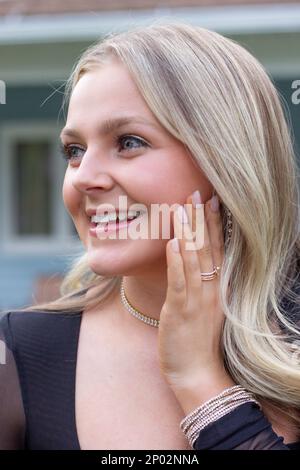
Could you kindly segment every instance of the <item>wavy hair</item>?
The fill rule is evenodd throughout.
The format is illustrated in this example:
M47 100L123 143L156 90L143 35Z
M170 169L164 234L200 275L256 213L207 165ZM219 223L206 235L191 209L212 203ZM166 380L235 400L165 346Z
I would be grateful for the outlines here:
M147 104L163 127L184 145L191 157L212 184L220 200L226 250L220 278L221 298L226 319L223 330L222 343L226 367L234 380L255 394L259 401L270 405L269 414L276 421L276 412L281 411L290 417L296 430L300 429L300 333L299 329L300 313L299 285L300 257L300 225L299 174L288 113L284 101L262 65L241 45L215 32L180 22L156 22L147 26L137 27L125 32L110 34L90 46L75 65L66 84L64 106L68 104L74 87L83 75L115 58L126 66ZM105 277L90 271L85 253L74 260L61 285L61 297L52 302L28 307L29 311L42 310L72 312L96 306L105 301L120 287L121 276ZM226 241L226 210L232 213L232 232L230 242Z

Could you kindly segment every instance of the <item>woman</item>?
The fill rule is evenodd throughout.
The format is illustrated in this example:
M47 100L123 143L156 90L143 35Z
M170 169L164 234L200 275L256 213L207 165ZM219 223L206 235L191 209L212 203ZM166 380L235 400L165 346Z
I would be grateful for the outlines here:
M0 448L61 449L279 449L300 448L299 283L299 196L296 161L282 106L274 86L259 62L237 43L211 31L181 23L155 24L110 36L89 48L79 60L67 84L68 116L61 137L64 154L68 162L63 188L63 198L86 251L74 264L62 284L62 297L51 303L6 313L1 322L2 336L7 346L6 365L1 366L2 395ZM164 204L170 209L162 222L170 222L171 232L163 238L160 223L158 237L149 236L149 223L156 204ZM141 225L144 237L122 236ZM102 218L118 214L119 223ZM138 216L137 222L122 220ZM126 200L129 212L123 206L122 196Z

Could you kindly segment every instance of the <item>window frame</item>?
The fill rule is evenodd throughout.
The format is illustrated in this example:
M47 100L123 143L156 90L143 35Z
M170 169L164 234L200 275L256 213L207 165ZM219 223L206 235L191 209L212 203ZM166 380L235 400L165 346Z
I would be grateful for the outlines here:
M7 254L15 255L16 254L40 254L45 255L49 253L71 253L75 250L82 248L81 242L76 237L72 231L72 223L63 202L62 193L62 187L64 176L66 169L66 165L63 159L60 155L59 144L59 135L62 128L52 121L41 122L35 121L25 122L8 122L0 127L0 153L1 157L0 164L0 199L2 207L0 213L1 232L1 252ZM48 140L50 144L50 154L52 174L51 175L51 188L53 188L50 195L52 202L53 233L50 235L17 235L14 230L12 214L14 209L13 205L14 203L13 198L10 197L13 193L12 183L13 177L12 173L13 153L14 144L20 139L30 142L36 138L37 141L43 139Z

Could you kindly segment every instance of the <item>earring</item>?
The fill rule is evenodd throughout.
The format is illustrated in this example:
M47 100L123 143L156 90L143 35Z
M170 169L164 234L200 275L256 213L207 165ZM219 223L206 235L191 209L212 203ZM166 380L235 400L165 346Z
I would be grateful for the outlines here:
M225 239L226 237L226 242L228 245L231 239L232 231L232 215L231 211L227 208L225 209L226 215L226 232Z

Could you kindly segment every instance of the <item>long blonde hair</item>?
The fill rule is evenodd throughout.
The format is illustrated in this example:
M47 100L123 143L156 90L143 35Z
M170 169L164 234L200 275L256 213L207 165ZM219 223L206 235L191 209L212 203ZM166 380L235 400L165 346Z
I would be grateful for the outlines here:
M291 130L284 111L284 102L261 64L244 48L237 43L215 32L180 22L161 22L157 21L148 26L134 28L126 32L111 34L88 48L75 65L67 82L64 105L68 102L76 84L84 74L116 58L127 67L141 94L162 126L181 142L212 184L220 198L225 237L227 208L232 213L232 237L226 248L220 283L221 296L226 317L222 340L226 367L235 381L254 393L259 399L288 414L299 427L300 419L296 411L300 409L300 333L295 321L300 320L299 279L300 242L299 229L300 222L299 173L293 148ZM107 278L96 274L89 269L86 253L74 261L61 286L61 297L53 302L27 307L31 311L50 310L54 312L73 312L98 305L106 300L120 287L121 276ZM92 289L94 294L87 298L86 293Z

